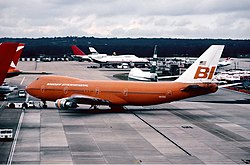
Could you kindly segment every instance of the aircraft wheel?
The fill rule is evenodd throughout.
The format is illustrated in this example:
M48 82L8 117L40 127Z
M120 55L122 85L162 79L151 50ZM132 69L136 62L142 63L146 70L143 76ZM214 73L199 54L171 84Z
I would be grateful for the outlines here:
M15 108L15 104L13 103L12 102L9 106L9 108Z
M27 103L23 103L22 108L23 108L27 109L28 107Z
M124 112L125 110L123 106L118 106L120 105L116 106L118 105L114 105L110 106L112 112Z

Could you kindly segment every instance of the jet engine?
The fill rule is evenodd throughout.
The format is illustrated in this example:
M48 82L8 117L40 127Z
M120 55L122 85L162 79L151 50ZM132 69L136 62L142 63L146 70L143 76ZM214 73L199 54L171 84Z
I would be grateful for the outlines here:
M78 107L77 103L74 102L67 99L57 99L55 104L58 109L62 109L77 108Z

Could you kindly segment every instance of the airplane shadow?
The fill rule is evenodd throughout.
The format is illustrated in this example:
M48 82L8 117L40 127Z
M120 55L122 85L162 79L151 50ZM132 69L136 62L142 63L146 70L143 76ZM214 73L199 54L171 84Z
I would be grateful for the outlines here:
M129 109L121 110L103 109L98 109L100 110L92 109L86 109L80 108L82 109L76 109L60 110L58 111L62 114L69 115L76 115L80 114L85 115L89 115L106 114L115 114L120 113L118 114L129 113L143 114L148 115L155 115L155 112L159 112L157 113L158 115L160 111L161 112L166 115L167 114L163 112L181 111L186 111L195 110L197 109L186 109L170 108L166 108L162 107L164 108L154 108L136 109ZM50 109L52 109L51 107ZM54 109L56 109L55 107Z
M212 103L216 103L231 104L250 104L250 99L243 99L245 100L240 100L226 101L215 100L213 101L204 101L206 100L202 101L204 100L200 101L189 101L192 102L199 102Z
M119 110L103 109L70 109L66 110L60 110L59 109L60 113L70 114L68 113L75 114L91 114L91 115L95 114L99 114L114 113L127 113L127 110Z

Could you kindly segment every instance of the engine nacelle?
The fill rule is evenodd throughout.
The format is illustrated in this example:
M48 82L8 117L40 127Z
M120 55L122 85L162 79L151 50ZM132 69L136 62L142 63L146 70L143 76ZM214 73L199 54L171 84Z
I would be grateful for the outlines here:
M62 109L77 108L78 107L77 103L70 101L66 99L57 99L55 104L58 109Z

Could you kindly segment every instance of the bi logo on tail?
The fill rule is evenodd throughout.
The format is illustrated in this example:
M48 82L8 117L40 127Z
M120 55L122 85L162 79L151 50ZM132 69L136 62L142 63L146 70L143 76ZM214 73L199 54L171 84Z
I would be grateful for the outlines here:
M216 66L212 66L211 68L202 66L199 66L197 69L197 70L195 74L194 79L203 78L212 79L213 76L216 69Z

